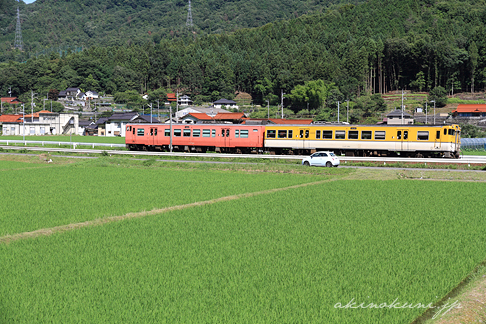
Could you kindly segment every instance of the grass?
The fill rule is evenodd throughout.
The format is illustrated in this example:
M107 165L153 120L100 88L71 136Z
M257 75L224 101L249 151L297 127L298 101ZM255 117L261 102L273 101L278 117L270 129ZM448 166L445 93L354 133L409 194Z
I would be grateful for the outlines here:
M278 173L262 167L254 168L246 167L247 173L228 166L215 167L200 165L168 165L154 160L134 161L106 157L95 160L81 161L63 165L50 165L39 170L36 164L25 164L24 168L12 168L12 164L6 163L10 170L2 174L2 182L5 188L9 188L8 193L2 195L2 208L0 212L0 236L71 223L91 220L104 217L160 208L236 194L262 190L315 181L316 173L299 174L290 168ZM337 174L349 173L344 170L316 171L326 178L326 172ZM28 208L18 201L28 201Z
M485 221L482 215L482 196L469 194L486 190L484 183L451 183L393 180L389 181L338 181L170 212L156 216L141 218L0 245L0 322L107 322L156 322L285 323L294 322L317 323L403 323L412 321L424 311L420 308L402 309L339 309L337 303L345 305L354 298L357 302L392 303L397 297L400 302L433 303L449 292L483 260L486 246Z

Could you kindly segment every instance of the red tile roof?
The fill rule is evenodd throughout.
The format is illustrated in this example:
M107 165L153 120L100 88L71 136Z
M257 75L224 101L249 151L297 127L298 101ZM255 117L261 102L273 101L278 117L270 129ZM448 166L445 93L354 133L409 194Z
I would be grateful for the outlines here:
M212 117L211 117L204 113L190 113L186 115L190 115L198 119L199 120L212 120Z
M244 113L219 113L213 118L216 120L239 120L245 118Z
M21 120L22 115L17 114L13 115L12 115L6 114L8 115L1 115L0 118L0 122L20 122Z
M1 100L1 102L6 103L12 104L16 104L23 103L19 101L17 97L2 97Z
M177 99L176 94L174 93L168 93L167 95L168 101L176 101Z
M39 114L51 114L51 112L46 110L42 110L33 114L35 119L37 117L39 117ZM26 117L31 117L31 114L27 115L24 116Z
M459 104L457 108L454 112L461 113L473 113L486 112L486 104Z

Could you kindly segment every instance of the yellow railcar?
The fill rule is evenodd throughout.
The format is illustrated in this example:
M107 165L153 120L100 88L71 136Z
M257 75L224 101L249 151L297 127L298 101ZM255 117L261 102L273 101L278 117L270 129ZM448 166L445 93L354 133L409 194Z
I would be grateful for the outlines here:
M460 127L456 125L379 125L318 124L314 125L267 125L265 129L265 149L276 154L307 154L320 150L330 150L339 155L344 154L348 156L397 156L424 157L459 157L460 151Z

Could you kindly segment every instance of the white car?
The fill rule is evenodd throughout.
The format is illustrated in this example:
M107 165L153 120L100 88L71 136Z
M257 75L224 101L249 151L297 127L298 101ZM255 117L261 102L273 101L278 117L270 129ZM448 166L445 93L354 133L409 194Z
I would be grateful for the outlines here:
M322 152L318 152L314 153L308 157L307 157L302 160L302 165L307 166L316 166L335 167L339 166L340 162L339 158L332 152L326 151L320 151Z

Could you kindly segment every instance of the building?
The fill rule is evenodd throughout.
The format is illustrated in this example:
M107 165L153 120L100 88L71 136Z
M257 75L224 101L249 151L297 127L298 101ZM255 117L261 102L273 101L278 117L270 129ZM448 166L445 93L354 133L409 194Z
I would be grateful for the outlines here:
M179 101L178 102L180 106L188 106L193 103L192 102L192 101L189 96L185 95L181 96L183 97L179 97Z
M203 113L211 117L215 116L219 113L230 113L227 110L218 108L211 107L209 108L189 107L184 109L177 111L175 115L176 119L177 120L181 119L186 115L190 113Z
M223 108L223 107L227 109L229 108L234 109L239 109L236 102L232 100L228 100L228 99L223 98L213 102L213 106L216 108Z
M398 110L398 109L393 111L386 115L387 118L386 123L390 125L409 125L414 123L413 116L401 110ZM403 119L402 121L402 117L403 115Z
M459 104L456 110L452 112L454 117L486 117L486 104Z
M17 120L3 122L3 135L45 135L68 134L75 134L79 126L79 119L77 114L65 113L57 113L44 110L32 114L24 115L25 124L21 114Z
M17 99L19 98L15 97L1 97L1 102L2 106L4 104L15 105L22 104L22 102Z
M181 119L182 123L192 124L204 122L209 122L213 121L213 118L205 113L188 113Z

